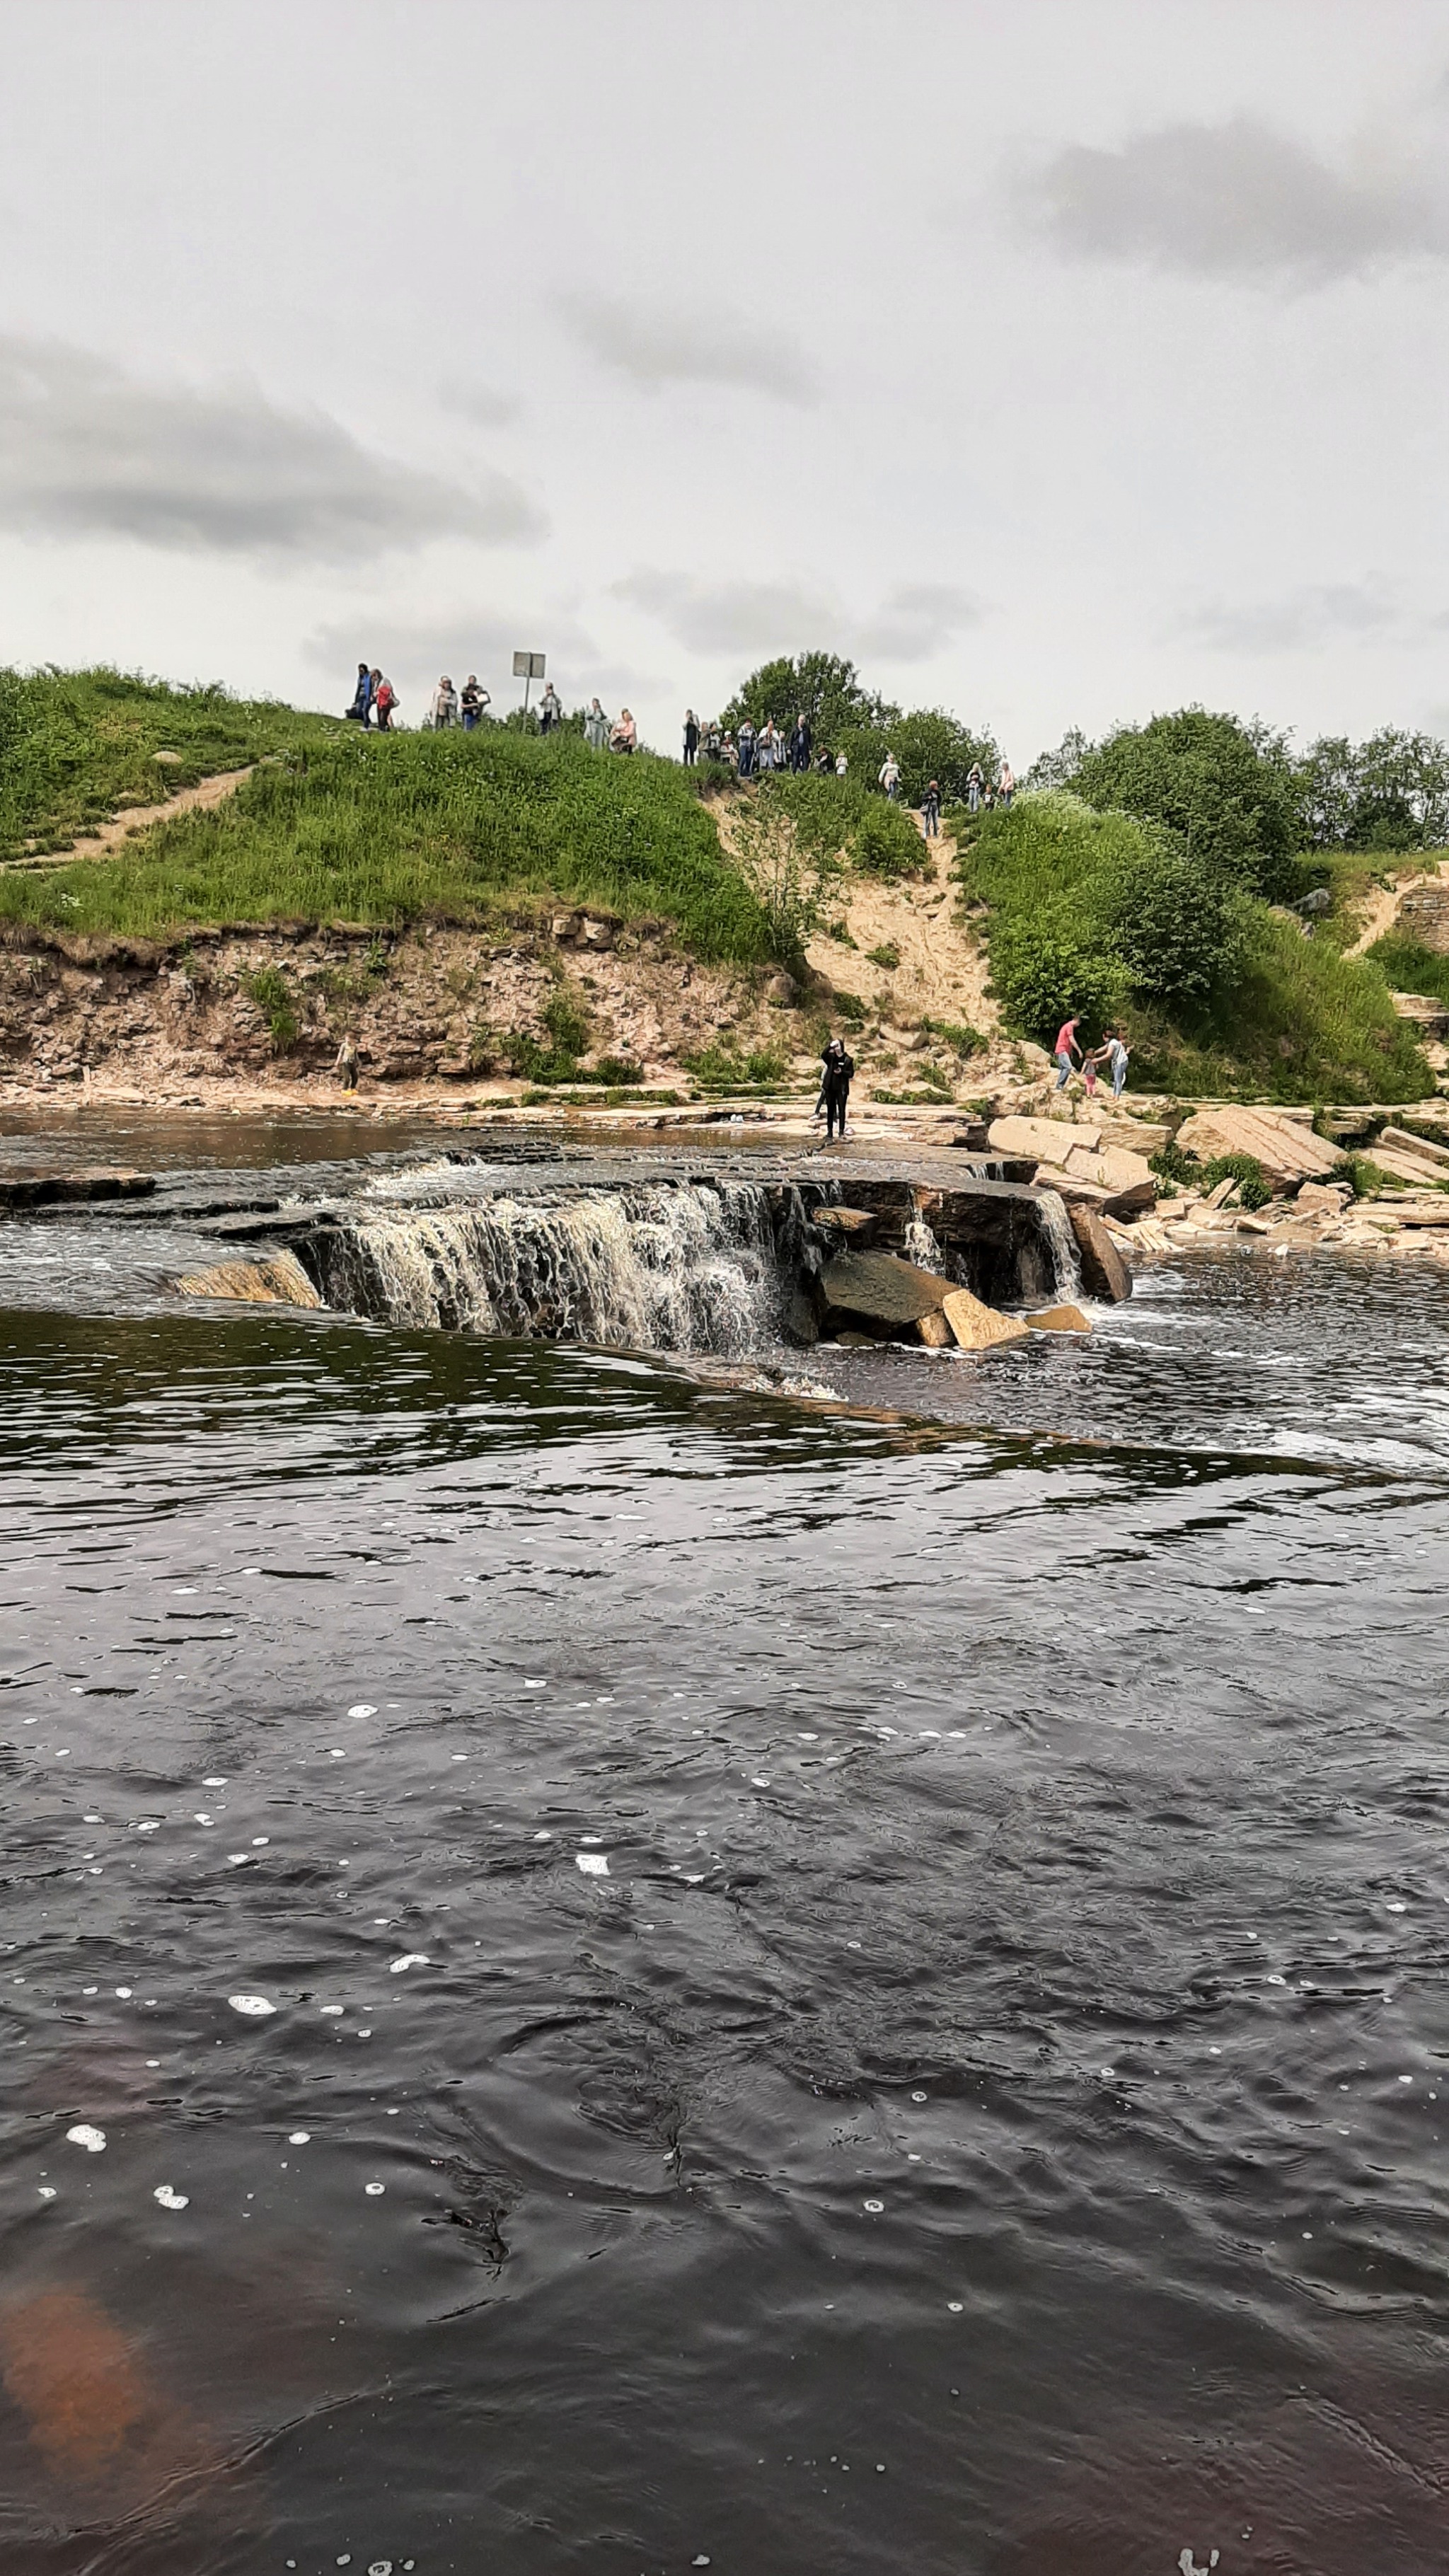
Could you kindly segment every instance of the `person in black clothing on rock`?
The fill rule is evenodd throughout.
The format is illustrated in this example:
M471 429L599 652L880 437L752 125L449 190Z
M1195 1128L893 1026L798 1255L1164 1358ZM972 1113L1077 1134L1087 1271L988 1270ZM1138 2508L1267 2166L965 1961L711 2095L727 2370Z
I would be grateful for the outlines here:
M848 1094L855 1067L840 1037L833 1037L822 1055L822 1086L816 1113L824 1106L827 1120L827 1141L832 1141L837 1131L843 1141L845 1135Z

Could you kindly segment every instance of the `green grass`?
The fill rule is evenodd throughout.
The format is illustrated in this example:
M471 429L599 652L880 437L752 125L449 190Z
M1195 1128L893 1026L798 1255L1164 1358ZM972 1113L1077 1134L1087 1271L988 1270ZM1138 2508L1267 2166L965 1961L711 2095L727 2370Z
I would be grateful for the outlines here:
M340 730L341 721L299 712L275 703L237 701L216 685L177 688L104 667L71 673L0 670L0 859L26 848L59 849L125 804L159 804L176 788L277 753L324 743ZM175 756L158 762L158 751Z
M1449 956L1426 948L1418 942L1395 931L1391 931L1372 944L1366 954L1383 972L1390 987L1396 992L1437 997L1449 1005Z
M770 928L762 908L722 852L715 824L680 767L642 754L625 761L593 753L572 734L540 742L490 725L473 734L370 736L340 724L254 775L218 807L160 823L133 854L32 874L0 874L0 919L94 932L153 936L198 923L350 920L394 929L422 919L475 927L523 903L590 903L630 918L667 918L700 956L742 963L765 962L771 955Z
M1045 1039L1072 1008L1083 1010L1089 1043L1119 1011L1131 1028L1133 1088L1197 1096L1263 1095L1285 1102L1374 1100L1405 1103L1433 1092L1432 1077L1412 1027L1395 1015L1381 958L1348 959L1331 936L1303 937L1297 925L1251 897L1234 907L1232 953L1205 991L1168 1000L1139 990L1103 926L1102 887L1134 860L1141 828L1130 816L1089 811L1068 796L1022 796L1011 811L973 820L957 816L963 848L956 872L965 897L988 905L985 937L994 979L1015 1033Z

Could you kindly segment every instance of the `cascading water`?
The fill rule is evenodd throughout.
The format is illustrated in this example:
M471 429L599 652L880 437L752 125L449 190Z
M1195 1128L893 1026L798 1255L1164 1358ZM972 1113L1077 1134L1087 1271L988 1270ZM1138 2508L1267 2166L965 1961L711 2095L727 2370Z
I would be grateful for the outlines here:
M928 1223L917 1213L905 1222L902 1235L903 1257L918 1268L944 1276L952 1274L948 1257Z
M1075 1238L1064 1202L1056 1191L1042 1188L1037 1199L1040 1234L1051 1262L1055 1295L1063 1302L1074 1302L1080 1297L1082 1284L1080 1262Z
M770 1200L759 1186L722 1180L717 1183L651 1183L582 1191L565 1199L498 1195L469 1207L372 1213L344 1224L315 1249L324 1289L330 1303L413 1327L738 1356L757 1350L777 1332L784 1285Z

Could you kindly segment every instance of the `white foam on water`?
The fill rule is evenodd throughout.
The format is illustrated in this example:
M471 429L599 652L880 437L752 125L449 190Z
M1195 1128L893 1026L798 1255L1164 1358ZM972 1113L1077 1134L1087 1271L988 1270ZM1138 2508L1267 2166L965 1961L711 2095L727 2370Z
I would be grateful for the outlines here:
M202 1785L210 1789L214 1789L227 1784L227 1779L225 1775L209 1775L203 1779Z
M56 2187L41 2184L38 2188L38 2196L44 2201L50 2201L58 2197Z
M347 1714L350 1719L364 1720L378 1713L376 1705L361 1702L348 1707Z
M227 1998L232 2009L244 2017L262 2018L274 2015L278 2007L268 1999L255 1993L234 1993Z
M178 2193L170 2184L164 2184L155 2188L152 2195L156 2202L166 2209L172 2211L184 2210L189 2204L188 2196Z
M105 2131L89 2123L79 2123L66 2130L67 2141L93 2154L103 2152L107 2144Z
M328 2004L319 2008L324 2017L339 2017L343 2015L345 2007L339 2004Z
M300 2129L289 2134L288 2143L295 2145L310 2143L311 2133Z
M432 1962L427 1954L408 1953L402 1955L390 1962L389 1972L394 1975L399 1975L415 1967L428 1965Z
M610 1874L606 1856L596 1852L580 1852L575 1855L576 1867L585 1874L593 1876L606 1876Z
M364 2186L367 2196L383 2196L386 2187L380 2182L370 2182Z

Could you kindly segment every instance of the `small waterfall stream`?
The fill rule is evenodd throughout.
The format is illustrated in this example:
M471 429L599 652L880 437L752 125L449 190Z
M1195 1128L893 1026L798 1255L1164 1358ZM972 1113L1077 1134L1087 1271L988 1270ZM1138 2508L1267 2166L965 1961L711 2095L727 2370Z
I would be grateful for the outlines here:
M778 1330L784 1283L770 1201L758 1185L722 1180L716 1183L652 1183L580 1191L567 1199L502 1194L468 1207L378 1211L342 1225L316 1249L328 1302L401 1325L739 1357L759 1350Z
M1081 1266L1075 1238L1064 1202L1056 1191L1044 1188L1039 1195L1038 1208L1040 1232L1051 1260L1055 1293L1059 1301L1075 1303L1082 1293Z

